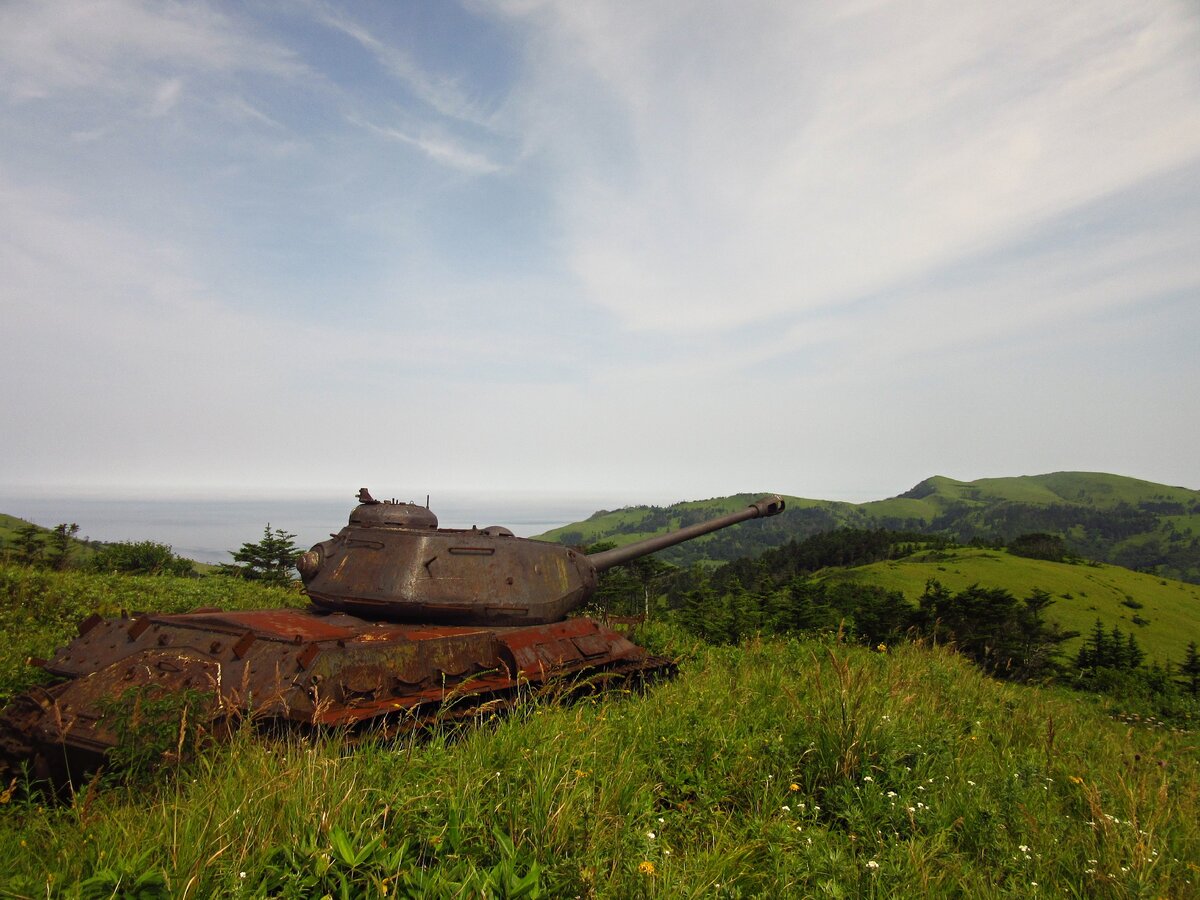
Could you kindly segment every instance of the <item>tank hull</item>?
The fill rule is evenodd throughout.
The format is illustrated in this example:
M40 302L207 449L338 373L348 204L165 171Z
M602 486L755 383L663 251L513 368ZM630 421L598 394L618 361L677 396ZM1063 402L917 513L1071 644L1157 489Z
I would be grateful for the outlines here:
M373 621L337 612L282 609L239 612L201 611L190 613L87 620L80 636L41 665L64 682L28 693L9 706L0 722L0 766L13 774L23 759L33 760L36 774L57 779L65 772L89 769L128 736L119 711L123 698L186 697L192 722L211 732L243 717L331 728L370 726L389 732L506 707L524 691L670 673L673 663L652 655L591 618L573 618L545 625L512 627L436 626Z

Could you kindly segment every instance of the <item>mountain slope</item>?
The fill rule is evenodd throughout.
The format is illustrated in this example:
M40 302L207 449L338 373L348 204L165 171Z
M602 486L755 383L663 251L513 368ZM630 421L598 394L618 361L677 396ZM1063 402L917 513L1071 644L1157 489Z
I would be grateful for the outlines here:
M754 556L771 547L839 527L878 528L949 534L963 542L977 538L1006 541L1026 532L1046 532L1061 535L1071 550L1084 557L1137 569L1149 569L1166 576L1200 583L1200 491L1102 473L1059 472L1042 475L981 479L968 483L941 476L930 477L897 497L859 504L788 497L788 509L779 517L746 523L663 552L662 559L681 565ZM619 545L739 508L760 495L742 494L660 507L641 506L597 513L587 520L547 532L541 538L578 546L609 540Z

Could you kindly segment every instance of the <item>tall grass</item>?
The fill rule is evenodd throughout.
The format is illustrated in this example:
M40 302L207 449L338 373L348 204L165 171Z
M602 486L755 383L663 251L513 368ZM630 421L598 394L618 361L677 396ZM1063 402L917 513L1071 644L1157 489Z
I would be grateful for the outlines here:
M945 650L906 646L882 653L829 641L761 641L719 649L673 644L683 657L679 678L639 694L609 694L564 706L531 700L505 718L416 740L366 742L352 748L337 734L315 742L258 736L250 726L194 760L137 783L83 787L67 804L53 805L13 793L0 808L0 883L9 896L119 895L124 889L175 896L552 896L1029 896L1039 893L1083 897L1200 896L1200 755L1195 734L1118 723L1068 694L996 683ZM674 640L660 628L655 643Z
M47 657L76 636L78 623L95 611L107 617L137 611L185 612L198 607L233 609L307 605L308 601L297 589L265 587L257 583L222 577L188 578L161 576L104 575L72 571L57 572L0 562L0 666L0 706L40 678L40 671L25 664L29 656Z

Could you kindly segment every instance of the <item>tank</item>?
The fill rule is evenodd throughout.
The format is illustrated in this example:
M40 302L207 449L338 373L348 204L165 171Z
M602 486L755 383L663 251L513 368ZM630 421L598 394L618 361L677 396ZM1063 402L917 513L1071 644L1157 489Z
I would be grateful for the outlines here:
M741 510L611 550L589 554L562 545L518 537L503 527L444 529L427 505L375 500L364 487L344 529L300 556L296 564L312 608L241 611L198 609L186 614L135 614L109 619L93 615L79 624L79 636L48 660L32 660L61 681L18 696L0 716L0 771L6 780L27 760L36 775L54 780L95 767L123 740L130 741L129 710L164 709L178 718L184 705L162 704L163 698L185 698L190 719L215 732L240 717L291 722L302 726L360 728L386 733L507 708L524 692L552 685L597 686L671 673L673 662L647 652L601 622L572 614L594 594L601 571L743 521L782 513L785 503L779 496L767 496ZM122 716L114 713L122 701L135 703Z

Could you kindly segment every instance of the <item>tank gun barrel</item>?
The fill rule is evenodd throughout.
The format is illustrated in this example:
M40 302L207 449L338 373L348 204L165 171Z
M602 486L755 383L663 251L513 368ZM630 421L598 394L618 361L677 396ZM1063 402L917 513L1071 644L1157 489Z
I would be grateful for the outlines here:
M777 515L785 509L785 502L778 494L761 498L739 511L691 525L666 534L653 536L621 547L588 555L588 559L600 573L610 568L709 533L752 519Z

